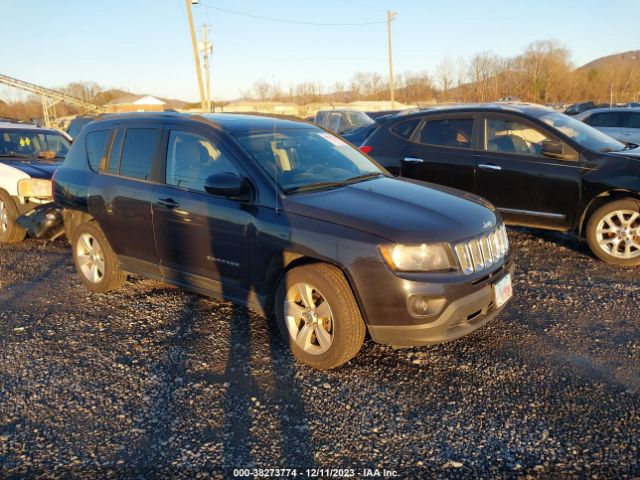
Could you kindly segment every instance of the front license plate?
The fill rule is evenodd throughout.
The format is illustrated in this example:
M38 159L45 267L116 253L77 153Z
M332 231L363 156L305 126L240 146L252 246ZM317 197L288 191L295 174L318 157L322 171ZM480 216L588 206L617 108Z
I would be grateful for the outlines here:
M511 278L510 274L508 274L493 286L494 292L494 302L497 308L501 307L503 305L512 297L513 293Z

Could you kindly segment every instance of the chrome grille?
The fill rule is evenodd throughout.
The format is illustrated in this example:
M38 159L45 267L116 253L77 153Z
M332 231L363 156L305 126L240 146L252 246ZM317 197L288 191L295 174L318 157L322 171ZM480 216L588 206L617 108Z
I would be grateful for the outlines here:
M463 272L469 275L475 271L481 271L488 268L502 260L506 255L509 249L509 244L505 226L501 224L499 227L490 232L467 241L456 244L454 248Z

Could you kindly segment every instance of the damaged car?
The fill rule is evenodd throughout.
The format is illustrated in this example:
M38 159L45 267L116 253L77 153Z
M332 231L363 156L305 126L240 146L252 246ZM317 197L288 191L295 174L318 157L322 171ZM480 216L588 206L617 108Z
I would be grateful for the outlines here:
M53 205L51 178L56 169L60 166L71 146L71 138L66 134L55 129L43 128L29 124L5 121L0 123L0 243L16 243L22 241L28 233L39 238L54 238L63 232L60 212Z
M274 314L284 338L299 361L319 369L334 368L348 361L359 352L367 331L375 342L400 346L423 345L449 341L470 333L490 321L506 307L512 295L513 257L500 214L487 202L473 194L394 177L341 138L306 123L244 115L193 115L152 113L106 117L84 127L54 179L54 199L64 210L65 228L80 281L93 292L106 292L123 286L129 273L140 274L213 297L223 298L265 314Z

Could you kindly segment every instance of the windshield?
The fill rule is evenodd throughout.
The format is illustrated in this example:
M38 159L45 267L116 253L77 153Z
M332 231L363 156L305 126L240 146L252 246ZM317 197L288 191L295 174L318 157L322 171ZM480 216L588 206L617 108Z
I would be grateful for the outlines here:
M578 120L558 112L550 112L539 116L540 120L557 129L578 143L585 148L602 152L620 151L625 149L625 144L621 143L598 130Z
M66 155L70 147L70 143L62 134L52 131L45 131L34 129L8 129L4 130L0 130L0 156L11 156L35 158L56 159L63 159Z
M332 188L376 177L382 175L382 171L364 155L336 136L319 129L298 129L293 128L277 130L272 132L240 132L233 135L255 160L275 181L280 188L286 193L325 188Z
M346 111L345 114L347 117L352 128L365 126L374 123L374 120L365 113L358 111Z

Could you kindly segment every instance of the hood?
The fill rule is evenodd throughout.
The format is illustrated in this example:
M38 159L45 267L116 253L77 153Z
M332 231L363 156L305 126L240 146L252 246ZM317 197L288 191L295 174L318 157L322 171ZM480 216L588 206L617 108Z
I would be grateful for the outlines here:
M618 152L609 152L608 154L617 156L621 156L631 158L635 160L640 159L640 147L638 147L631 150L626 150Z
M287 197L282 203L287 213L316 218L323 221L367 232L397 243L454 242L478 235L495 227L500 220L499 215L478 197L448 188L406 179L384 177L334 189L305 193Z
M10 166L27 174L32 178L48 179L52 177L53 173L62 165L62 163L30 158L29 157L22 159L0 157L0 163Z

